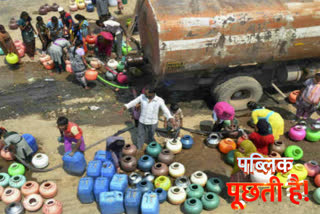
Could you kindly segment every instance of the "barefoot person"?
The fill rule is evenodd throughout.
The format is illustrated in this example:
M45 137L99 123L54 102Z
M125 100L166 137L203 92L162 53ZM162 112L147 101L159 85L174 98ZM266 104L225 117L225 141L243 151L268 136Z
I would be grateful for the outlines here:
M106 150L112 153L112 159L114 164L116 168L118 173L120 173L120 160L122 157L122 148L124 147L125 143L123 137L113 136L109 136L106 141L107 143Z
M158 124L158 120L159 108L163 111L165 116L170 122L175 127L175 121L169 110L165 104L164 100L156 95L154 87L146 87L145 93L141 95L125 105L120 112L121 115L124 111L133 107L140 103L141 107L141 114L139 118L138 132L138 136L137 149L141 150L145 142L145 138L147 137L147 143L154 141L154 135Z
M24 43L26 47L26 53L32 60L34 59L35 51L35 38L36 32L34 28L31 23L31 18L27 12L23 11L20 16L20 19L18 20L18 24L20 28L22 34L22 38Z
M76 151L79 151L84 152L85 150L85 144L84 142L82 129L76 124L71 122L65 117L59 117L57 121L57 125L61 135L61 139L65 140L64 141L65 152L71 152L69 156L73 156ZM76 146L72 149L72 142L76 143Z
M15 53L18 57L19 56L18 52L15 46L11 37L3 25L0 25L0 46L4 53L5 54L11 53Z
M82 47L83 45L82 41L81 40L77 40L76 39L75 46L71 47L69 51L69 58L73 72L74 72L76 78L82 85L86 90L89 89L90 89L87 84L87 82L85 78L85 72L88 65L85 59L85 53Z

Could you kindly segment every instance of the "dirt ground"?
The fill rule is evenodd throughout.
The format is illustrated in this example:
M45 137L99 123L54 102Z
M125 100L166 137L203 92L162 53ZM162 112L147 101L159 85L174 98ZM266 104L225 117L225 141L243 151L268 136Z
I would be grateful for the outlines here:
M0 126L23 133L29 133L36 137L41 152L46 153L49 157L50 163L49 168L62 163L63 147L57 141L58 131L55 123L58 116L65 115L75 122L79 124L84 131L85 144L90 145L99 140L109 136L132 123L128 112L121 116L116 113L124 103L133 98L129 90L116 91L112 88L108 87L97 81L91 83L92 90L86 91L76 84L72 76L68 74L50 76L48 71L44 70L38 61L31 62L26 56L23 60L25 64L16 70L3 65L4 57L0 56ZM204 143L204 137L191 134L195 141L194 146L189 150L184 150L176 156L175 160L185 165L187 176L198 170L206 172L209 177L218 177L227 182L231 172L231 167L224 163L222 154L216 149L208 148ZM26 174L28 179L40 182L51 180L57 183L59 191L55 199L62 200L64 213L71 214L76 213L80 214L99 213L95 203L87 205L81 204L77 198L77 188L79 177L69 176L61 168L47 173L33 173L29 171ZM242 211L235 211L231 209L230 202L225 190L221 195L220 207L213 211L204 213L276 213L280 211L287 213L318 213L319 206L312 201L306 202L302 201L300 205L292 204L283 191L283 202L265 203L260 199L247 205L246 209ZM180 103L185 116L183 126L194 129L199 129L200 122L211 120L211 108L208 108L207 95L199 97L197 92L193 95L181 93L179 97L187 97L191 99ZM11 16L17 17L22 10L28 10L34 19L36 9L45 2L39 0L29 1L17 0L15 1L0 1L0 23L7 23ZM286 121L286 132L293 125L291 122L295 108L285 102L276 103L264 96L262 103L282 114ZM301 162L312 160L320 161L319 143L301 142L293 143L286 136L282 136L282 140L288 145L295 144L300 146L305 152ZM181 213L181 207L171 205L166 202L160 206L160 213ZM238 116L242 127L252 131L247 125L249 118L249 112L242 112ZM86 152L86 161L92 160L95 152L101 149L105 149L105 144L103 143ZM134 142L136 138L136 130L122 134L128 144ZM124 18L129 17L134 7L134 1L130 1L126 8ZM0 159L0 172L6 172L10 163ZM310 199L315 186L311 180L309 184L309 195ZM12 37L20 39L20 30L10 32ZM96 13L89 14L81 10L81 13L91 18L96 18ZM57 0L57 3L62 5L66 8L68 1ZM5 204L0 201L0 210L4 210ZM156 137L158 142L164 143L164 138ZM99 107L98 111L89 109L94 106ZM55 14L51 12L46 18ZM190 134L185 131L181 134ZM46 1L50 4L54 1ZM274 96L280 100L279 96ZM318 115L313 115L315 119ZM162 123L158 123L161 128Z

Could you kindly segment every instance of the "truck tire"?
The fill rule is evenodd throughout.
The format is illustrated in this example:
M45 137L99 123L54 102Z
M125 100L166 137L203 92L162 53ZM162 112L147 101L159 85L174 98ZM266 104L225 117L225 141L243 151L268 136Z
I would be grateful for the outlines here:
M237 110L243 110L247 109L247 103L250 101L258 102L262 96L263 90L261 84L255 79L251 77L247 76L239 76L228 80L220 84L211 90L213 96L218 102L223 101L227 102L233 106Z

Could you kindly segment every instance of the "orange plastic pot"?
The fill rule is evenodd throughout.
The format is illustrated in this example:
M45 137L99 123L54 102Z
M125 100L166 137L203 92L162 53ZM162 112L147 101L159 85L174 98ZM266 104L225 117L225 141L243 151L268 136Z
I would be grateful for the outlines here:
M43 182L45 183L41 184L40 189L39 191L43 198L52 198L56 196L57 192L58 191L57 186L54 182L49 181L47 182Z
M227 138L222 140L221 140L218 147L220 151L221 152L225 154L229 153L231 151L236 149L236 144L231 138Z
M43 203L43 198L38 194L33 194L26 196L23 201L23 205L26 210L29 211L33 212L38 210L42 207Z
M43 206L42 211L45 214L62 214L63 208L62 209L62 204L61 202L54 199L50 199L46 201Z
M54 69L54 64L53 60L50 60L43 63L43 64L45 68L45 69L50 70Z
M21 188L21 193L25 196L33 194L38 194L39 192L39 184L37 182L31 181L27 181Z
M25 52L24 48L22 48L18 50L18 54L20 58L24 57L25 53Z
M66 71L70 73L74 73L73 72L71 65L72 64L66 64Z
M7 149L3 148L1 151L1 157L6 160L10 161L14 159L14 155Z
M97 79L98 73L94 68L90 68L92 69L88 69L85 73L85 77L88 81L92 81Z
M14 43L15 47L21 47L23 44L23 42L19 40L15 40Z
M1 198L2 200L5 204L9 204L13 202L19 202L21 199L21 194L19 190L19 189L8 187L7 187L4 191Z
M294 90L296 91L292 91L289 96L288 98L290 103L291 103L295 104L296 102L297 97L300 93L300 90Z
M95 44L96 40L96 37L98 36L94 35L87 35L86 38L86 42L89 44Z
M43 54L45 55L41 55L40 58L39 57L41 63L47 62L47 61L51 60L51 57L49 55Z
M314 181L315 185L318 187L320 187L320 174L319 174L315 176Z
M92 60L91 59L90 64L93 68L99 69L101 66L100 62L97 60Z

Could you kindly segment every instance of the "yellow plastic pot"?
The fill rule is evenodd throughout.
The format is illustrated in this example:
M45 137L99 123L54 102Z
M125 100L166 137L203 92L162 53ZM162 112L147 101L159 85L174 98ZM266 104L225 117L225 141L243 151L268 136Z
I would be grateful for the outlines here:
M19 57L14 53L10 53L6 55L6 61L10 64L15 64L19 62Z
M291 170L286 173L279 173L279 172L275 175L279 178L280 182L284 184L283 188L287 188L290 187L285 184L288 182L289 174L296 174L298 177L299 181L303 180L307 178L308 172L304 165L302 164L295 164Z

